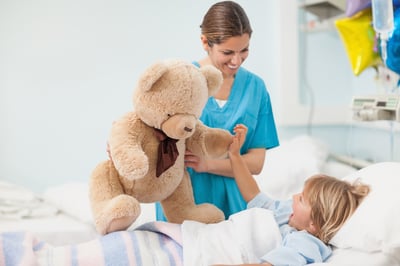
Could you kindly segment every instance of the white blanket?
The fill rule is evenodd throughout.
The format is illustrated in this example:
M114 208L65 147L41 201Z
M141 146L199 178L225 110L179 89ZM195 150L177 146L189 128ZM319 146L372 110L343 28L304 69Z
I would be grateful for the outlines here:
M259 208L252 208L232 215L228 220L215 224L204 224L193 221L185 221L182 226L183 242L183 260L185 266L204 266L219 263L231 264L252 263L259 262L259 258L280 244L282 240L278 226L271 211Z

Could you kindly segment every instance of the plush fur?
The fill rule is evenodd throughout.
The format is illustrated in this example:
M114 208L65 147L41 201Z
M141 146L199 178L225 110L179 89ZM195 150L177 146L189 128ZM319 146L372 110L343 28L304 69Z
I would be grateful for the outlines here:
M138 82L133 99L134 111L128 113L113 123L109 140L110 152L112 160L101 162L93 171L90 181L90 201L97 231L103 235L114 231L127 229L137 218L140 214L140 203L161 202L165 214L169 222L181 223L185 220L193 220L205 223L211 223L218 222L224 219L223 212L213 205L209 204L195 205L190 179L184 165L184 154L187 149L200 156L215 158L226 157L228 148L233 136L226 130L209 128L198 119L210 95L216 92L222 83L222 73L214 67L208 66L197 68L193 64L177 60L168 60L154 64L143 73ZM160 141L156 136L155 129L159 129L169 137L176 140L176 147L179 154L173 164L157 178L156 174L158 149Z

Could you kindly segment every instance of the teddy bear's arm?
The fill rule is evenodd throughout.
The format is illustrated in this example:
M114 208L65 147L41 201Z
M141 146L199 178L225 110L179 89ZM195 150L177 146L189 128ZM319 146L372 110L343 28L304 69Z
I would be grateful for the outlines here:
M199 120L196 125L196 128L194 133L190 138L186 140L186 146L188 150L197 155L201 157L218 158L227 158L227 152L232 141L232 136L227 130L215 128L211 128L205 125Z
M144 177L148 171L149 167L148 158L143 149L142 145L144 136L143 132L145 131L141 122L132 111L113 123L109 140L111 158L116 168L120 175L129 180L135 180Z

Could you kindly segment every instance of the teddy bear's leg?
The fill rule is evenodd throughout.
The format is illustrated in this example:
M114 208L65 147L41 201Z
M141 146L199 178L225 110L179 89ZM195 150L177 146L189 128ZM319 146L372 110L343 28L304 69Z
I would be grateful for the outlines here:
M106 161L101 163L96 167L91 176L89 188L89 194L94 220L97 231L101 234L106 234L115 231L127 229L137 218L140 213L140 203L132 196L124 194L124 190L119 180L119 175L111 161Z
M165 215L168 221L174 223L181 223L185 220L192 220L204 223L214 223L219 222L224 220L224 213L215 206L207 203L196 205L194 201L193 192L191 182L187 171L185 171L183 178L181 182L175 191L167 198L161 202Z

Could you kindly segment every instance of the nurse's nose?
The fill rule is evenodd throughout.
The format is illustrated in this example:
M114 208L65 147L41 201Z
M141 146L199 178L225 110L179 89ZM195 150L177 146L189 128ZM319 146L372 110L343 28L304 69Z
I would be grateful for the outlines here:
M235 65L240 65L242 62L242 58L240 54L241 53L234 53L234 54L231 59L231 63Z

